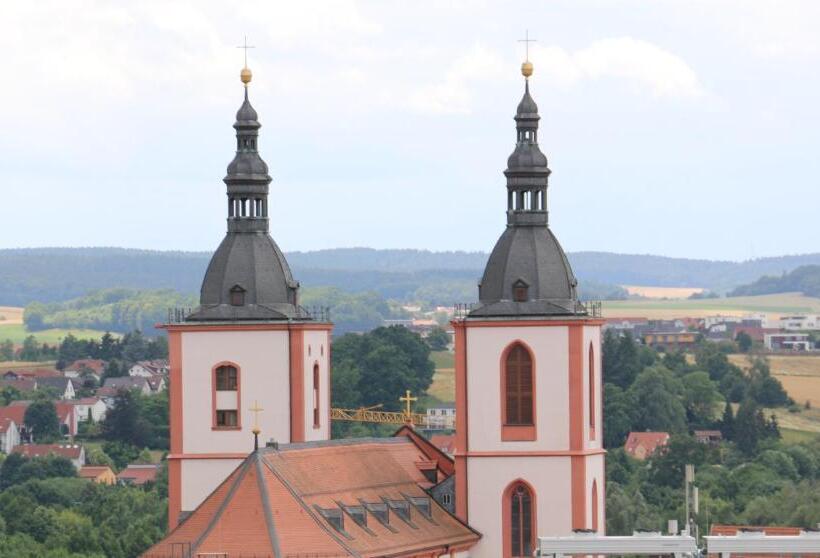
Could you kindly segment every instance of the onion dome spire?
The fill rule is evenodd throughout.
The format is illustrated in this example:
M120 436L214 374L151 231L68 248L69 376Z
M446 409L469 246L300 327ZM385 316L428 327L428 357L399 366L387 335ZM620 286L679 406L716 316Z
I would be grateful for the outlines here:
M514 119L516 123L516 145L507 162L505 173L507 190L507 227L491 253L479 287L480 306L471 312L471 316L506 316L571 315L577 312L577 283L566 255L548 225L547 198L548 179L550 172L547 159L538 146L538 125L540 118L537 105L530 94L529 79L533 73L533 64L528 59L522 64L521 72L525 79L524 95L518 105Z
M269 234L269 216L268 197L271 180L267 165L261 157L257 145L260 125L257 113L249 101L248 87L253 77L247 63L239 75L244 88L243 102L236 114L235 128L237 145L235 156L228 166L226 175L223 180L227 187L227 234L212 258L202 283L199 308L186 319L193 321L269 320L291 319L298 315L297 304L298 283L294 280L284 255Z

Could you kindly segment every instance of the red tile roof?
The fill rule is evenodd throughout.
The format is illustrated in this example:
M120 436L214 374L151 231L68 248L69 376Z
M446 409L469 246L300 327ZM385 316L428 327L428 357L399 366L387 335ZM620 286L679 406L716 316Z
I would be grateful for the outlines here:
M27 444L15 446L13 453L19 453L27 457L40 457L50 455L57 455L71 459L79 459L82 451L82 446L77 445L45 444Z
M669 439L669 434L665 432L630 432L624 448L627 453L633 457L643 459L653 454L660 446L665 446Z
M147 482L155 482L159 466L155 464L129 464L126 468L117 475L118 480L129 482L136 485L141 485Z
M98 359L82 359L75 361L65 368L67 370L71 370L78 371L83 368L91 370L97 374L102 374L104 371L106 363L102 360Z
M172 556L174 545L190 543L192 553L241 553L249 555L383 556L410 556L422 553L434 555L439 550L471 547L481 536L461 522L430 498L420 486L428 482L416 463L427 458L428 448L422 448L407 435L392 438L340 440L286 445L276 448L264 448L252 454L184 521L162 541L146 552L145 557ZM388 526L383 525L370 511L366 512L366 527L361 526L347 513L342 513L344 533L339 532L322 516L321 509L340 511L340 506L362 506L364 502L385 505L386 501L407 503L412 526L390 509ZM417 506L429 501L430 518ZM409 498L421 499L414 503Z
M36 382L34 379L26 378L14 379L0 378L0 389L7 387L12 387L22 392L33 391L36 387Z
M24 422L24 418L27 406L21 405L11 405L4 407L0 407L0 418L7 418L12 420L20 426L22 426Z
M82 478L95 479L100 475L106 472L112 470L107 466L82 466L78 472L78 476Z

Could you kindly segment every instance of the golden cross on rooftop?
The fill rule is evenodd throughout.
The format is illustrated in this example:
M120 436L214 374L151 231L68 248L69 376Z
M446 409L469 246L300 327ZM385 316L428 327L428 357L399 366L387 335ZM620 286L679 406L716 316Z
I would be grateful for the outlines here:
M247 36L244 36L244 43L242 46L238 46L235 48L239 48L244 49L244 65L247 69L247 53L248 49L255 48L255 46L249 46L247 43Z
M526 61L529 61L529 43L533 42L537 42L537 40L533 39L529 39L528 29L525 32L525 39L519 40L517 41L520 42L524 42L525 44L525 57Z
M411 406L412 402L418 401L417 397L411 397L411 390L407 389L404 397L400 397L398 401L406 403L406 409L405 413L408 417L412 414L412 410Z
M253 430L254 434L258 434L261 431L259 427L258 420L258 416L259 412L265 410L259 406L257 401L255 400L253 406L249 410L254 413L254 423Z

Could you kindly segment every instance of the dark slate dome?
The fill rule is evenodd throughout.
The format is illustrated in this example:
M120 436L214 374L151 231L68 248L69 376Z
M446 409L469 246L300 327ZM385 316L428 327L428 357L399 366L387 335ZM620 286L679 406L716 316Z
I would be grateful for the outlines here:
M568 260L557 239L547 226L511 226L506 229L497 242L488 260L479 288L479 299L482 305L472 314L485 316L498 315L519 315L571 314L575 312L576 288L577 283ZM515 287L523 287L527 294L526 301L515 301Z
M249 123L251 126L260 127L257 113L250 103L246 91L246 95L243 103L236 114L236 119L237 123Z

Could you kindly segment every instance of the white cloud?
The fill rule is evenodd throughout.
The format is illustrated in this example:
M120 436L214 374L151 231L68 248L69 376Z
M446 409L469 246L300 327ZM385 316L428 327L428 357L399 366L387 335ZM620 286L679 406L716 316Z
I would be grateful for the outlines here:
M629 37L597 39L587 47L571 52L559 47L533 47L531 58L534 62L538 73L567 86L574 85L583 80L597 80L603 78L620 79L650 91L654 95L660 97L699 97L705 93L695 71L680 57L649 42Z

